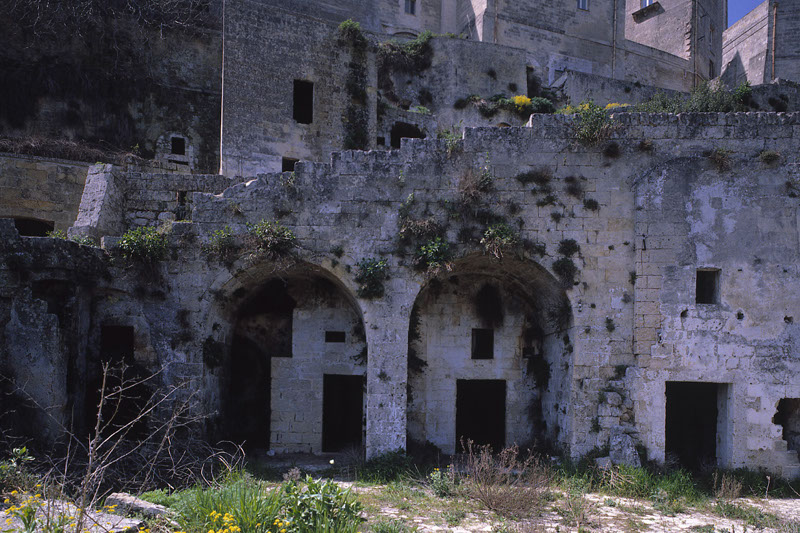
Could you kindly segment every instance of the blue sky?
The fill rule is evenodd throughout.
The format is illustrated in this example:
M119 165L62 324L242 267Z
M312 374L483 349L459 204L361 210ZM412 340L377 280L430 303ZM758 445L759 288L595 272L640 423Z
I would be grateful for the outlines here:
M765 0L728 0L728 24L729 26L733 24Z

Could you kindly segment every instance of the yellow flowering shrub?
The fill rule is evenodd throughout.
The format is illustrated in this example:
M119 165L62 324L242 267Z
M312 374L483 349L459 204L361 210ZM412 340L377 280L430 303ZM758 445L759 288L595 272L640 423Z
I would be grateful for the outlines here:
M531 104L531 98L528 97L524 95L517 95L512 97L512 100L514 104L520 107L523 107L528 105Z

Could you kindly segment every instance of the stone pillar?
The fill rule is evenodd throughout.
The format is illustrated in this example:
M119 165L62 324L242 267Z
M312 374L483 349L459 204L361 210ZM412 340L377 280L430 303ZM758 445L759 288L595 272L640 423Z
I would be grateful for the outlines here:
M396 278L387 283L385 297L362 303L368 351L366 418L366 454L368 458L384 453L406 447L407 405L407 363L409 319L412 305L419 290L419 284Z

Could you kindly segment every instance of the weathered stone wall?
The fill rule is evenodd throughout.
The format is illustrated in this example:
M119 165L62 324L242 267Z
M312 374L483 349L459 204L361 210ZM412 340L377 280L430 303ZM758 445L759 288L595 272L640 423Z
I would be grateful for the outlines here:
M0 218L28 218L53 222L55 230L65 232L75 221L83 192L89 164L80 162L56 160L30 156L17 156L3 153L0 157Z
M768 81L770 76L768 65L769 47L772 25L770 14L770 2L765 0L724 32L723 62L722 77L729 85L734 86L747 81L755 85Z
M593 102L599 105L604 106L610 103L636 104L646 101L659 92L671 95L677 95L677 91L672 91L652 86L643 85L637 82L631 82L613 79L591 74L570 71L566 73L560 81L556 83L556 87L572 105L578 104L590 95Z
M788 2L773 2L778 4L777 16L775 54L775 77L794 81L800 83L800 46L797 36L800 31L800 5L796 2L790 1Z
M339 36L336 25L276 8L270 8L254 0L236 0L227 3L225 70L222 133L222 173L228 175L252 175L257 172L280 171L282 157L303 160L325 160L330 152L345 146L347 106L352 97L347 92L346 83L352 51L349 46L338 42ZM293 80L313 81L313 119L311 124L300 124L293 119ZM375 93L371 90L367 92L365 129L370 148L375 143ZM377 86L374 58L364 60L364 79L357 81L365 88Z
M173 134L185 137L190 150L191 166L207 172L218 170L222 37L213 14L209 16L211 25L203 27L191 27L181 30L141 25L130 19L92 20L90 27L75 28L68 19L55 21L56 26L40 34L3 13L9 23L0 39L0 85L4 89L0 108L0 134L15 137L54 137L96 143L127 151L138 152L143 156L167 159L163 146Z
M11 220L3 219L0 223L0 373L9 380L3 383L4 392L9 394L2 422L4 428L30 436L35 436L43 442L51 444L63 435L65 426L77 430L83 427L82 413L85 389L85 358L88 335L92 319L91 298L96 286L104 283L108 272L102 251L60 239L41 237L20 238Z
M767 0L760 4L744 17L725 31L723 59L724 64L723 77L728 84L738 84L745 81L755 84L766 83L775 78L800 82L800 48L796 36L800 30L800 6L795 2L776 2Z
M436 440L450 429L420 427L413 413L430 412L439 417L453 405L432 406L414 393L413 384L452 373L446 380L481 376L504 377L517 391L523 371L514 338L525 348L526 336L517 331L522 308L531 307L545 333L541 349L549 366L549 385L537 393L522 384L522 398L541 399L541 425L522 426L519 395L507 398L510 438L548 439L576 456L607 444L612 433L639 436L653 458L664 459L666 383L689 381L720 383L716 461L723 466L763 467L792 476L800 465L773 420L780 399L800 397L790 377L797 373L796 289L798 244L796 144L800 117L793 114L734 114L654 115L618 114L613 138L587 148L573 139L574 117L534 116L528 128L469 128L456 148L438 140L406 140L400 150L334 153L330 163L300 163L294 175L268 174L228 188L221 194L195 194L191 222L174 223L171 244L177 251L140 290L130 276L115 302L103 295L104 313L127 308L130 320L144 320L153 360L176 363L202 395L201 411L217 412L230 396L225 383L237 321L245 304L271 281L321 277L334 283L363 319L368 355L366 367L366 447L369 455L406 445L407 429ZM421 376L412 375L412 424L407 423L412 308L434 284L451 285L455 275L468 295L480 280L490 279L521 300L508 299L507 325L498 331L497 361L463 366L466 331L473 323L463 300L443 294L421 317L421 325L447 325L440 341L424 333L427 364ZM299 247L292 256L274 257L243 251L231 262L218 261L202 250L213 232L227 225L246 242L247 226L262 219L280 221L296 234ZM359 262L380 256L389 264L382 297L359 297ZM420 268L420 246L429 242L423 228L432 228L449 246L449 265L430 272ZM309 304L314 313L294 313L292 329L298 341L313 344L328 306ZM695 276L698 269L720 269L719 304L696 304ZM502 248L502 260L486 250L486 230L503 222L519 234L521 247ZM319 430L318 422L297 419L298 408L271 413L273 423L300 422L309 440ZM273 360L275 371L296 372L302 360ZM758 159L764 149L780 152L780 160L767 164ZM578 269L573 282L564 272L568 259Z

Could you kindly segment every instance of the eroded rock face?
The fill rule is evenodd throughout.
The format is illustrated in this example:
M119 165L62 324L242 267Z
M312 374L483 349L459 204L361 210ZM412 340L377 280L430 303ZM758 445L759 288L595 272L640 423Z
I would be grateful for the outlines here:
M141 515L152 518L167 513L167 508L161 505L151 503L126 493L112 493L106 498L105 503L106 508L112 508L116 514L134 514Z
M610 459L613 464L621 464L634 467L640 467L641 463L640 458L635 445L635 440L629 435L619 430L613 430L609 439Z

